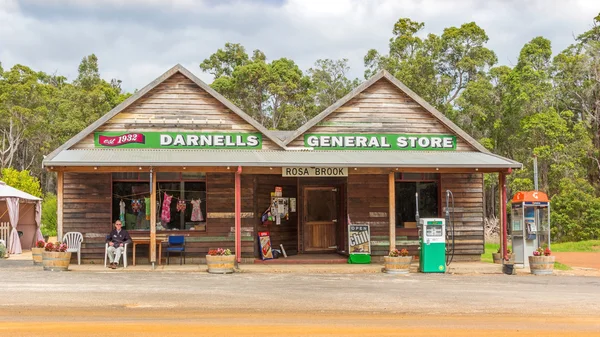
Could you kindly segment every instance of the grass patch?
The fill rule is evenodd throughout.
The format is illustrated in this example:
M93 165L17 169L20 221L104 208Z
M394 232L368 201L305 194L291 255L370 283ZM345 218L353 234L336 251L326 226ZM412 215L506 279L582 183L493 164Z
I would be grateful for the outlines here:
M558 262L555 262L554 265L554 269L559 270L570 270L573 269L569 266Z
M485 246L485 251L483 255L481 256L481 260L482 262L493 263L493 259L492 254L497 252L500 245L491 243L486 243Z
M551 250L554 252L600 252L600 240L590 240L586 241L573 242L555 243L551 243Z

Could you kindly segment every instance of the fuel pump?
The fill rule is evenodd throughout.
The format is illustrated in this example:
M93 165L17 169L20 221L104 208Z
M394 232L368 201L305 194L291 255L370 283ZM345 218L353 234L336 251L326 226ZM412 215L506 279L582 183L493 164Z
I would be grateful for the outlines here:
M418 224L419 230L419 271L426 273L444 273L446 270L446 249L446 219L440 218L419 218L418 193L416 193L416 209L415 218Z

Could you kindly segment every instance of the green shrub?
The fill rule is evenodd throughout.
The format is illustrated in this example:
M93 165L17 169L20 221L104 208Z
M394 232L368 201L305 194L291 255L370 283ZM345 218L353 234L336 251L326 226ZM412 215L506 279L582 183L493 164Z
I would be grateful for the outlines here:
M42 224L41 229L43 236L57 236L57 196L51 193L47 193L43 200L42 207L42 213L41 220Z
M37 197L42 197L42 190L40 184L39 179L30 175L30 171L26 170L19 171L15 169L11 168L5 168L0 171L2 181L3 181L8 185Z
M594 193L594 188L584 179L576 179L575 181L565 178L560 181L558 194L552 197L551 204L551 232L554 240L559 242L572 241L591 240L600 238L600 198L596 197Z
M6 256L6 252L7 250L6 246L3 245L5 244L0 243L0 258L4 258Z

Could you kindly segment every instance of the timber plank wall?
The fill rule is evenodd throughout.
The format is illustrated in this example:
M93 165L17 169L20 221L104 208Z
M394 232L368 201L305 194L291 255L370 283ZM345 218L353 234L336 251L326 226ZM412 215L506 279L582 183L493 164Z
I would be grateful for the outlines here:
M479 261L484 251L483 200L483 174L478 173L474 174L441 174L440 183L442 210L441 216L445 215L446 195L445 191L449 189L453 192L455 201L454 206L455 236L455 261ZM370 224L373 256L385 255L389 252L388 179L388 175L348 175L348 211L352 224ZM418 256L418 229L412 229L396 228L396 244L398 249L407 248L413 256Z
M82 259L84 263L92 261L97 262L104 260L105 237L112 230L112 178L111 173L76 173L66 172L64 175L63 234L72 231L83 233L84 239L82 246ZM180 231L186 235L186 257L203 258L209 249L222 247L234 250L234 221L235 217L234 200L234 173L207 173L207 200L206 204L207 214L206 232ZM242 258L254 258L254 228L256 220L254 210L255 204L253 192L253 176L242 176ZM141 261L146 261L148 254L147 245L138 246L137 258ZM160 233L172 234L172 231L160 231ZM128 249L128 253L131 259L132 249ZM76 254L71 258L76 260Z
M81 253L82 260L103 260L104 256L106 235L110 233L112 226L111 212L112 196L112 177L110 173L101 174L97 173L76 173L64 172L63 203L63 233L72 232L81 232L84 236ZM77 255L72 253L72 261L77 261Z
M308 130L307 133L325 133L329 134L344 133L359 133L374 134L397 133L422 134L455 134L416 102L385 79L381 79L354 98L333 112L318 124ZM457 135L457 151L473 151L472 147L465 141ZM304 135L300 135L287 146L303 147L304 143Z
M484 252L484 218L483 195L483 174L480 173L468 174L441 174L440 183L442 210L443 215L445 214L446 200L446 190L452 191L454 198L455 242L455 260L462 261L479 261L481 256ZM452 207L451 200L448 207Z
M282 195L286 198L297 198L298 188L298 178L287 178L280 175L255 175L256 183L256 196L258 212L256 218L256 234L260 231L269 231L272 247L275 249L280 249L279 245L283 244L285 250L288 255L294 255L298 253L298 212L289 212L289 220L281 219L281 225L276 225L275 222L265 227L260 220L262 213L269 207L271 199L270 193L275 191L276 186L282 187ZM255 257L261 257L257 249ZM258 242L256 238L255 246L258 250Z
M134 130L138 132L159 132L163 131L194 132L226 132L255 133L259 131L182 74L178 73L172 76L105 123L96 131L115 131ZM94 148L94 134L92 133L75 145L70 149L87 149ZM281 150L279 146L263 135L262 140L262 149L270 150L275 149Z
M379 256L386 255L389 251L389 234L388 175L351 175L348 175L347 191L348 199L348 214L353 225L370 225L372 255Z

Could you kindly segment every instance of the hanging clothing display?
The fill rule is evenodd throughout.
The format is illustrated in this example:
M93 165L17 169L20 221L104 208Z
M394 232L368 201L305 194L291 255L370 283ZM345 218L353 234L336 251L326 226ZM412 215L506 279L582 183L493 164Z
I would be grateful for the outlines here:
M196 200L192 199L191 203L193 207L192 211L191 220L192 221L200 221L198 222L204 221L200 206L201 202L201 200L200 199Z
M138 213L141 209L141 203L139 199L133 199L131 203L132 209L134 213Z
M119 218L122 224L125 224L125 202L121 199L119 203L119 210L120 210L119 214Z
M162 205L161 219L163 223L163 225L165 225L170 222L171 218L170 204L173 197L168 195L167 193L164 193L164 197Z
M178 200L177 205L177 210L178 212L182 212L185 211L186 207L186 205L185 200Z
M150 220L151 211L151 207L150 198L148 197L146 198L144 198L145 210L146 220Z

